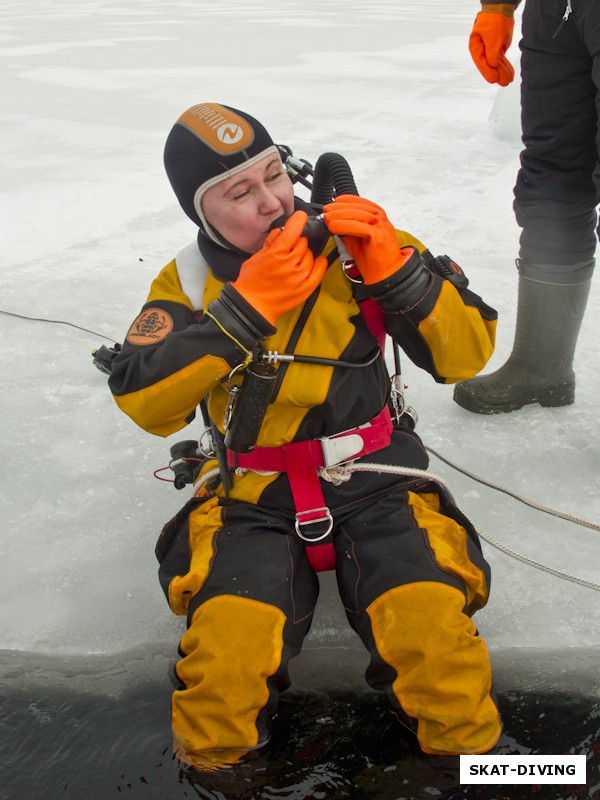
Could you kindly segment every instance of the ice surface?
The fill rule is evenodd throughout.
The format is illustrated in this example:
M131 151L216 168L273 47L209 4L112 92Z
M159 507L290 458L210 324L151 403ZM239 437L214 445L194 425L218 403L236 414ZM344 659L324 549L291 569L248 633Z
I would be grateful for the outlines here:
M3 257L1 309L21 314L70 321L99 333L2 316L2 503L0 648L61 655L117 652L141 645L177 645L183 622L170 614L158 585L153 548L159 529L186 499L167 484L155 481L151 472L167 463L169 444L137 429L116 407L89 353L109 337L120 341L145 298L152 278L196 233L176 202L162 169L162 145L175 119L187 106L210 99L250 111L299 156L314 161L325 150L339 151L350 161L360 192L384 205L395 223L423 239L435 253L449 253L468 271L472 286L500 311L499 343L489 369L499 366L510 350L514 322L518 231L510 208L519 150L517 87L502 90L484 83L471 62L466 45L476 3L441 0L361 2L322 2L313 8L293 0L242 3L127 0L117 6L102 0L58 0L52 3L4 4L0 24L2 105L0 112ZM469 414L452 402L452 387L441 387L404 361L409 398L420 414L419 431L427 444L476 473L557 508L599 522L600 445L598 355L593 321L599 318L600 294L597 281L592 290L576 356L577 404L565 409L526 408L515 414L489 418ZM484 545L495 572L491 602L476 620L492 651L499 653L515 648L578 648L600 645L600 595L517 562ZM600 534L526 507L463 476L432 457L432 469L449 482L461 506L481 530L529 557L586 580L599 582ZM309 646L355 645L334 592L333 575L324 575L322 605L309 640Z

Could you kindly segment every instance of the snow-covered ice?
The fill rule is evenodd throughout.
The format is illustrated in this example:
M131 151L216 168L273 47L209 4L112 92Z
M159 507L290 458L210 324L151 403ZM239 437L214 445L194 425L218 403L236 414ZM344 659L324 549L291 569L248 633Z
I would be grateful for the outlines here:
M184 623L170 614L158 584L153 550L158 531L188 496L153 478L153 470L167 463L170 443L199 434L197 426L164 442L145 433L119 412L89 354L96 346L122 338L160 268L196 234L178 206L162 169L162 145L174 121L187 106L207 100L248 110L297 155L314 162L323 151L339 151L350 161L360 192L382 204L396 224L422 238L434 253L450 253L467 271L473 288L500 311L498 346L489 369L499 366L510 351L515 316L517 232L511 204L519 150L518 93L485 84L471 62L466 43L477 3L429 0L408 4L396 0L328 2L312 6L293 0L160 2L129 0L116 6L104 0L7 1L0 12L1 170L0 196L3 233L2 310L89 327L97 333L2 315L2 498L0 649L62 655L117 652L141 645L176 646ZM577 400L571 408L543 409L536 405L509 415L486 417L469 414L452 402L452 387L439 386L403 359L409 400L419 411L419 431L426 444L474 472L563 511L600 522L599 362L594 325L600 310L600 286L594 282L576 356ZM600 647L600 594L525 566L484 544L493 568L492 599L476 620L493 653L501 655L511 649ZM600 533L538 512L470 480L432 457L431 468L450 484L460 505L482 531L533 560L589 581L599 583ZM322 605L307 646L354 642L332 588L332 575L324 575Z

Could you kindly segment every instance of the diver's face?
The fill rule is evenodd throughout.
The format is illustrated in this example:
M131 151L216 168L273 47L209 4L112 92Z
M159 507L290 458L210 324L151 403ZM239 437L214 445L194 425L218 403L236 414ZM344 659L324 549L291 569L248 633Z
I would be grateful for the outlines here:
M281 160L277 155L270 154L251 166L235 175L220 182L206 190L201 201L203 214L208 224L230 243L244 252L254 253L261 249L272 222L282 215L289 216L294 212L294 198L292 182L285 171Z

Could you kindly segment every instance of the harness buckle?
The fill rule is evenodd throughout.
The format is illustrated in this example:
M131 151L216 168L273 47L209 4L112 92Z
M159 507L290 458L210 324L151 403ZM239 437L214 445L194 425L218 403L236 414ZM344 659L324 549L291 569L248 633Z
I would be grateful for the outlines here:
M295 529L298 536L303 540L309 543L317 542L327 537L333 528L333 518L328 507L325 506L321 507L297 512L295 519ZM325 522L329 523L327 529L324 533L310 537L301 531L301 527L316 524ZM310 519L303 522L300 518L308 514L312 514L318 512L325 512L319 517L314 519Z
M348 433L337 434L331 437L324 437L318 440L320 442L323 458L323 466L327 468L348 462L358 455L364 449L364 441L360 434L348 432Z

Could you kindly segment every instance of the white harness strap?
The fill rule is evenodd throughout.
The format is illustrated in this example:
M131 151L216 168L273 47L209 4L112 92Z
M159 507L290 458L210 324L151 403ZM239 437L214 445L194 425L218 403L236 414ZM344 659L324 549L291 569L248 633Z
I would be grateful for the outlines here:
M175 259L178 276L183 291L187 296L192 304L195 311L203 311L203 299L204 289L208 272L208 265L200 251L197 242L193 242L181 250L177 255Z

